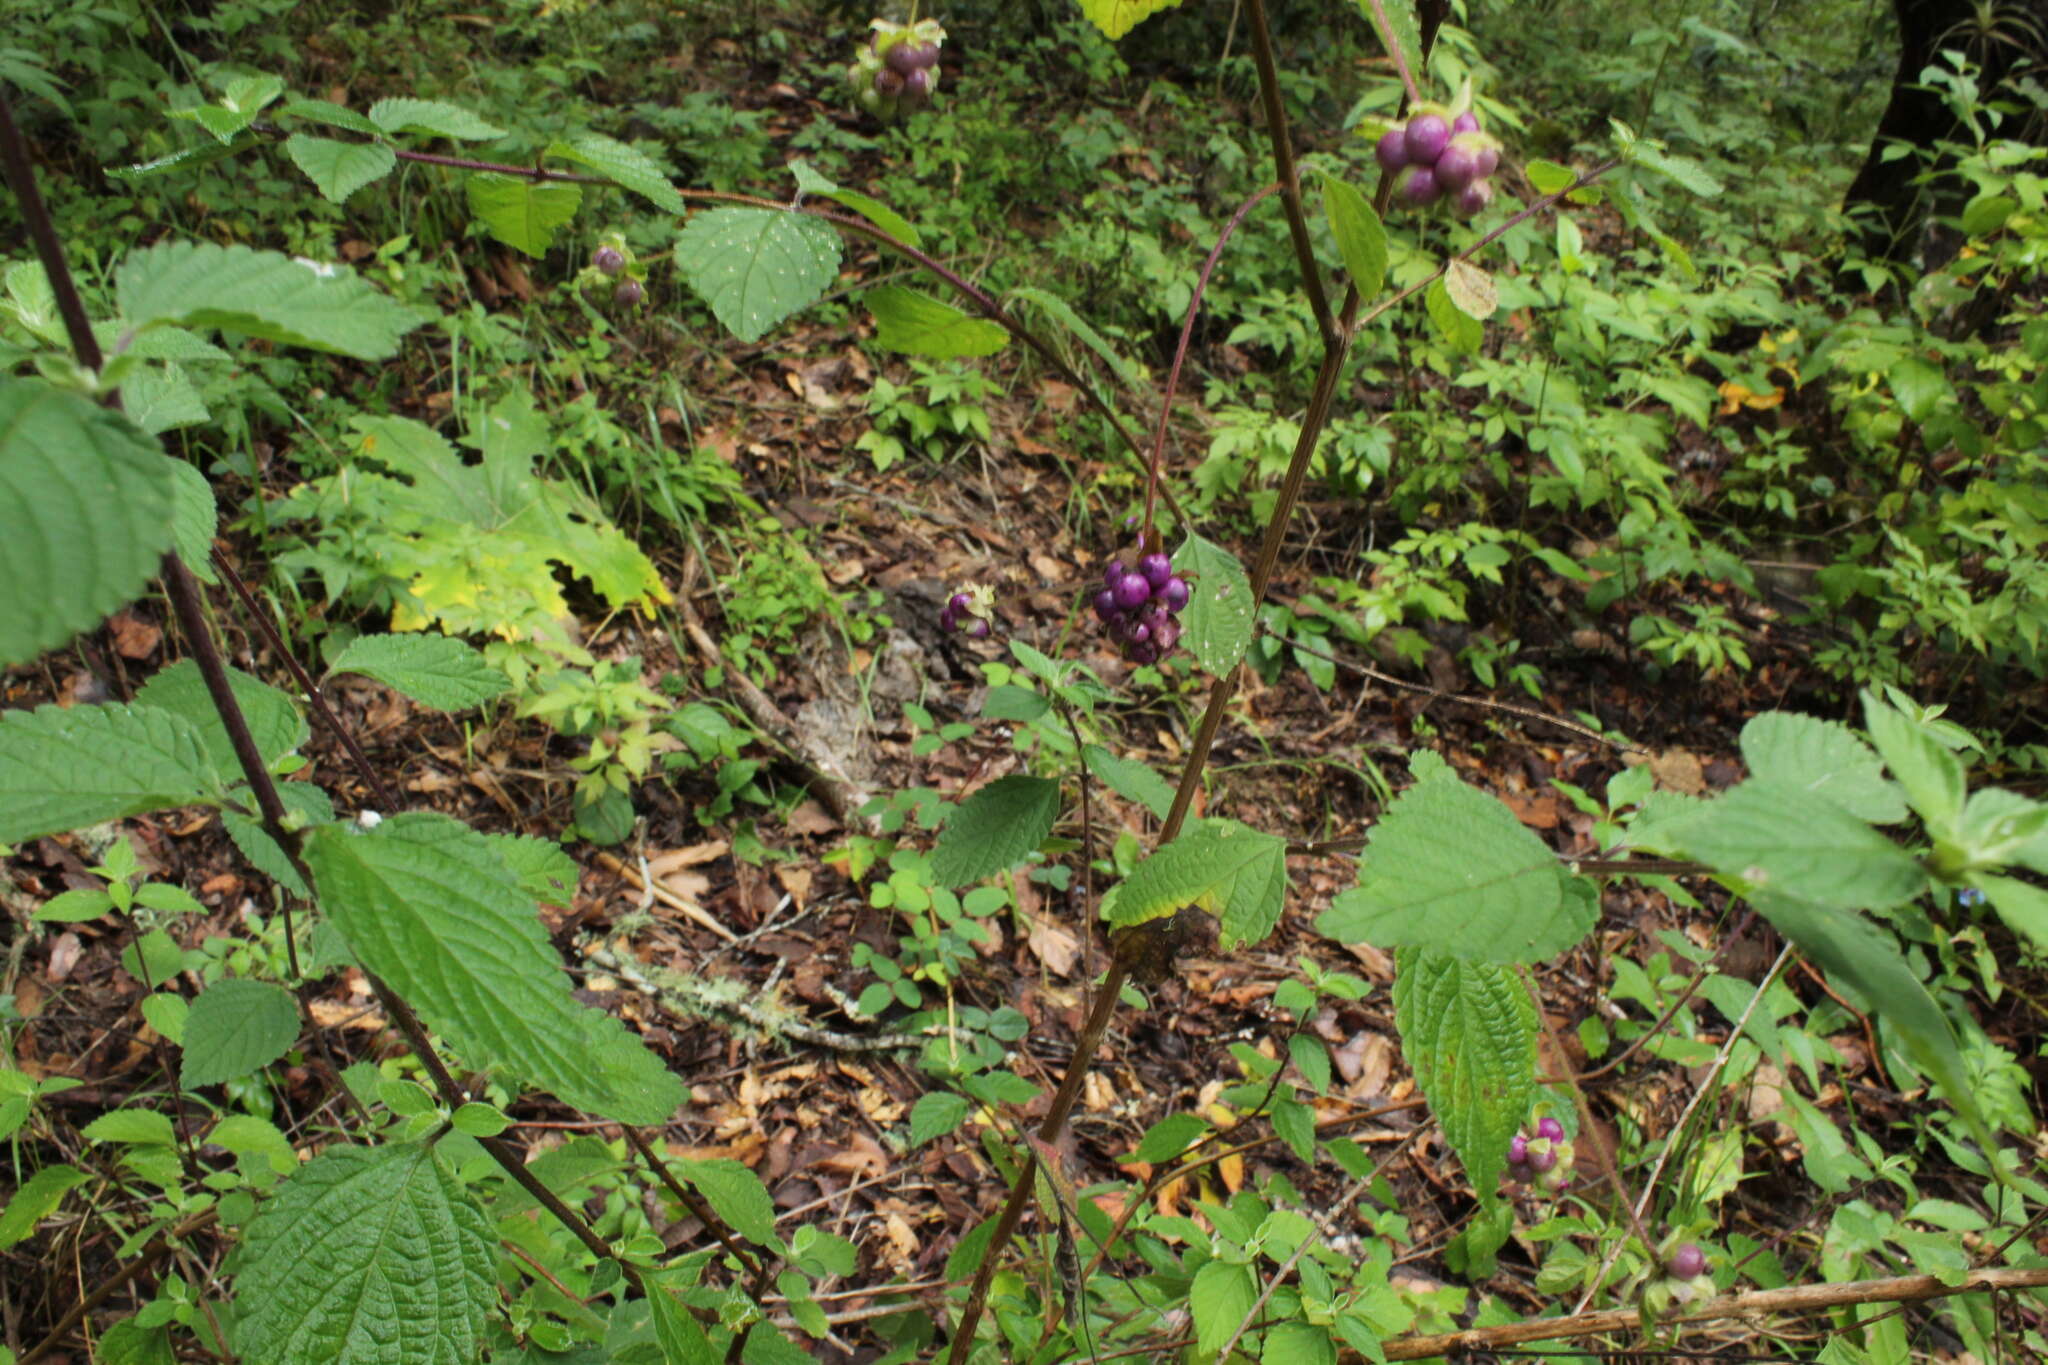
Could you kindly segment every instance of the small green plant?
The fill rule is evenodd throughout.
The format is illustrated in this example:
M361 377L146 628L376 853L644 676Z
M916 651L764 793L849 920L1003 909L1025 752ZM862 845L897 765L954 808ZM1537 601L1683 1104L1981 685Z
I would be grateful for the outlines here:
M986 403L1001 392L997 385L977 371L956 365L940 368L923 361L912 361L913 381L900 385L878 374L868 394L867 408L874 425L857 440L855 448L868 452L878 472L887 470L914 453L939 463L949 459L966 439L988 441L992 435Z

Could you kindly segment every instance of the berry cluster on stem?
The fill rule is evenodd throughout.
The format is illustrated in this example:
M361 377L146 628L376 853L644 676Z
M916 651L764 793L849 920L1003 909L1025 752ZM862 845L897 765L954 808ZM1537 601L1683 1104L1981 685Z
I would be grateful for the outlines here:
M1135 664L1154 664L1172 652L1183 633L1178 615L1192 597L1188 581L1175 573L1167 555L1155 551L1136 558L1136 568L1127 568L1122 558L1113 559L1104 570L1104 585L1092 597L1093 610L1124 657Z
M1546 1116L1537 1121L1533 1134L1517 1132L1509 1143L1507 1176L1517 1183L1531 1186L1552 1194L1562 1192L1569 1183L1575 1154L1573 1143L1566 1140L1564 1128L1556 1117Z
M1428 104L1418 106L1405 123L1392 127L1379 138L1375 155L1383 171L1402 174L1398 187L1402 199L1411 206L1424 207L1448 200L1462 216L1470 217L1485 209L1494 194L1489 178L1500 162L1500 144L1482 130L1478 116L1468 109L1456 112Z
M945 33L937 21L926 18L906 26L879 19L872 21L873 38L860 49L846 76L860 106L881 118L892 118L905 111L921 108L938 88L941 74L938 64Z
M985 585L969 584L949 597L940 614L941 630L947 633L959 632L972 639L985 639L991 634L994 589Z

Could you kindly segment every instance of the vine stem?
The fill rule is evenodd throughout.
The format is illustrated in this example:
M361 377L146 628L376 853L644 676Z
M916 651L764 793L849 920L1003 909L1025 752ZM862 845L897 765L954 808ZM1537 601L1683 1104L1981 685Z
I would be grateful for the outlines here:
M1290 130L1284 109L1264 0L1246 0L1250 32L1272 158L1286 208L1291 242L1326 355L1339 346L1338 335L1323 282L1321 268L1316 261L1302 201ZM1274 522L1285 521L1285 517L1276 513Z
M1960 1282L1952 1284L1933 1274L1791 1287L1718 1297L1660 1320L1663 1325L1707 1322L1780 1313L1811 1312L1854 1304L1919 1302L1965 1293L2010 1291L2048 1286L2048 1268L1985 1268L1965 1272ZM1529 1342L1559 1340L1641 1329L1641 1313L1634 1307L1529 1321L1449 1333L1391 1339L1383 1343L1384 1359L1392 1361L1480 1353ZM1346 1360L1360 1359L1347 1351Z
M1278 181L1260 189L1240 204L1226 224L1201 268L1187 308L1167 377L1148 469L1145 504L1140 524L1141 536L1152 550L1162 548L1152 542L1153 522L1174 400L1183 366L1204 293L1225 246L1252 208L1283 187Z

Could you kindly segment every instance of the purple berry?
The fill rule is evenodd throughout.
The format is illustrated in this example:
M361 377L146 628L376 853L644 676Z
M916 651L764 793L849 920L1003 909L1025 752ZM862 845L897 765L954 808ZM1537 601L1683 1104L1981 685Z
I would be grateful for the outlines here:
M907 77L911 71L918 69L924 64L918 58L918 43L907 40L892 45L883 55L885 63L900 75Z
M1139 562L1138 571L1147 581L1150 587L1156 590L1163 588L1172 576L1171 560L1163 554L1155 553L1144 556Z
M1376 146L1375 155L1382 170L1389 172L1399 170L1408 164L1405 128L1396 127L1383 135Z
M1153 627L1153 643L1163 654L1174 648L1182 634L1182 627L1178 621L1169 618Z
M1526 1150L1526 1158L1530 1167L1540 1174L1552 1170L1558 1163L1558 1154L1548 1140L1538 1139L1528 1143Z
M949 600L948 606L957 612L965 612L971 605L971 599L969 594L965 592L960 592L953 595Z
M1159 592L1159 600L1169 612L1177 613L1187 605L1191 596L1190 587L1184 579L1175 576L1169 577Z
M1511 1166L1527 1164L1527 1145L1528 1139L1522 1133L1516 1133L1511 1139L1508 1149L1507 1158L1508 1162Z
M991 626L987 620L975 618L966 628L964 633L970 638L977 639L985 639L990 633Z
M1459 133L1476 132L1481 131L1481 124L1476 114L1470 111L1458 115L1452 122L1451 130L1454 135Z
M617 276L626 264L624 254L612 246L607 245L596 248L591 259L591 264L607 276Z
M887 97L894 97L903 93L906 87L906 77L893 69L885 67L876 71L873 78L873 87L877 94Z
M1127 572L1120 560L1112 560L1105 566L1104 579L1106 585L1113 588L1119 585Z
M617 306L630 308L639 304L642 300L644 291L639 282L629 279L620 283L614 291L613 300Z
M1684 1280L1692 1280L1706 1273L1708 1266L1708 1260L1703 1250L1696 1244L1688 1243L1678 1247L1669 1260L1667 1269L1673 1277Z
M1479 179L1465 186L1458 194L1457 209L1462 216L1471 217L1483 211L1490 202L1492 195L1492 187L1486 179Z
M1410 120L1405 129L1405 147L1408 162L1420 168L1433 165L1449 141L1451 134L1450 126L1441 116L1434 114L1420 114Z
M1151 597L1151 585L1141 573L1129 573L1124 576L1114 589L1115 599L1118 605L1128 609L1134 609L1144 604Z
M1098 618L1106 622L1122 615L1123 608L1117 603L1114 592L1107 587L1098 591L1093 598L1093 607Z
M1552 1116L1545 1116L1539 1120L1536 1126L1537 1136L1552 1142L1562 1141L1566 1134L1560 1121Z
M1419 207L1430 205L1441 197L1442 190L1432 170L1424 165L1410 169L1401 186L1402 195L1409 204Z
M1159 651L1155 646L1148 642L1131 645L1128 656L1132 662L1141 665L1149 665L1156 662L1159 657Z
M1434 176L1443 188L1450 191L1461 191L1477 177L1477 156L1471 147L1454 141L1439 157L1433 169Z
M933 87L933 73L929 67L920 67L913 70L903 77L903 94L914 100L928 97Z
M1500 154L1498 146L1490 141L1482 141L1475 150L1476 162L1476 177L1482 179L1491 175L1499 166Z
M1151 640L1152 636L1151 628L1142 621L1134 621L1129 627L1126 633L1126 640L1134 646L1144 644Z

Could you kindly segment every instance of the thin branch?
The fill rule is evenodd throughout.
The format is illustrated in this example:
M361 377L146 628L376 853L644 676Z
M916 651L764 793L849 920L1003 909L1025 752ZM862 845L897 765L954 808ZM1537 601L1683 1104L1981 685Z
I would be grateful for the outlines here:
M1300 185L1284 108L1264 0L1247 0L1248 23L1272 157L1286 207L1291 243L1326 354L1338 348L1338 338L1320 268L1316 261L1303 207ZM1276 514L1276 523L1286 519Z

